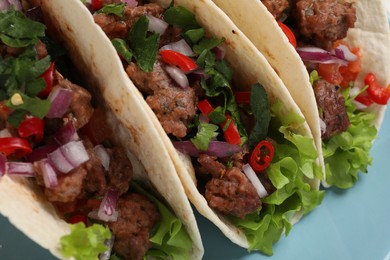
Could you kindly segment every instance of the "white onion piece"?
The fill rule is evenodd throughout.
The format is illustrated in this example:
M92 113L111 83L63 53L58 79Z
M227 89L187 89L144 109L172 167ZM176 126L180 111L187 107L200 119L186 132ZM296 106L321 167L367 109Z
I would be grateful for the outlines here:
M184 39L180 39L182 40L165 45L160 48L160 52L162 50L172 50L180 53L186 56L193 56L194 54L193 50L191 48Z
M2 153L0 153L0 178L2 175L3 177L6 171L6 160L7 162L6 156Z
M357 60L357 56L350 51L349 48L345 45L338 45L332 52L332 54L336 55L339 58L348 61L353 61Z
M357 110L364 110L368 108L369 107L355 100L353 100L353 102L355 105Z
M105 240L104 243L108 248L106 251L100 254L99 255L99 260L109 260L111 256L111 253L115 238L115 237L112 233L110 239Z
M160 19L148 14L146 14L146 18L147 17L149 21L148 26L148 31L157 33L161 35L163 35L168 26L168 23L161 19Z
M109 169L110 161L110 157L106 149L101 145L98 145L93 148L96 154L101 162L102 165L107 172Z
M127 4L127 6L128 6L132 8L133 8L137 7L138 3L136 0L123 0L121 1Z
M324 121L320 118L319 117L320 122L320 126L321 134L322 136L326 131L327 126L326 125Z
M97 215L100 220L107 222L113 222L117 221L118 215L118 213L115 208L118 197L116 192L112 189L108 189L100 205Z
M74 168L89 160L89 156L82 142L83 141L72 141L64 145L59 148L67 160Z
M24 162L6 162L6 171L8 175L13 175L27 177L33 177L36 175L35 174L32 163Z
M44 181L45 187L50 188L54 188L58 186L58 180L56 172L52 165L50 164L49 159L42 159L42 160L38 162L38 164L42 172Z
M361 91L361 88L357 87L353 87L350 89L349 96L352 97L359 95Z
M245 164L243 167L243 171L248 178L251 182L255 188L260 198L264 198L264 197L268 196L268 194L266 190L260 181L256 174L252 168L249 164Z
M11 133L9 132L8 128L4 128L4 129L0 131L0 138L12 137Z
M45 116L48 118L61 118L66 112L72 101L73 94L72 90L62 88L62 87L57 86L52 89L52 90L48 97L51 103L51 106L49 111L47 115Z
M63 173L67 173L71 171L74 168L70 163L65 157L62 152L60 148L57 149L51 153L50 152L47 156L53 166L59 171Z
M178 68L174 66L166 65L165 68L165 70L174 81L182 88L187 88L189 87L189 83L188 79L186 75L183 71Z

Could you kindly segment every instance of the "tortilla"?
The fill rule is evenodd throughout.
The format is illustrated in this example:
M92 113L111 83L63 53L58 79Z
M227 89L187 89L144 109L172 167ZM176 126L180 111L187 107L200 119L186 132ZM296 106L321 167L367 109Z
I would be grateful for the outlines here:
M189 157L177 151L154 113L147 104L143 97L124 71L123 66L109 39L105 36L98 26L94 33L95 39L90 42L98 42L101 47L99 55L106 57L109 61L114 74L109 79L117 78L117 84L127 89L128 93L124 96L118 96L113 92L102 93L108 96L106 100L116 101L125 105L117 109L118 117L139 126L144 132L138 131L136 127L133 133L137 142L129 148L140 154L140 158L147 162L148 157L144 157L142 147L150 142L152 149L161 149L165 151L160 154L160 159L165 161L163 166L176 169L170 173L177 173L181 180L187 195L198 211L212 222L233 242L243 247L251 249L244 232L222 215L217 213L209 207L204 197L198 190L194 170ZM292 112L299 116L303 115L278 76L267 61L249 40L232 22L225 14L210 1L191 1L175 1L175 5L184 7L195 14L198 23L205 29L207 34L220 38L224 38L226 53L225 59L229 62L235 72L233 81L244 83L239 85L244 88L258 82L264 86L269 96L269 101L271 105L278 101L283 103L281 114L286 115ZM295 133L312 138L308 124L304 122L291 131ZM296 223L303 214L303 207L294 211L288 218L292 223ZM319 190L319 180L315 178L305 179L311 186L311 190ZM49 1L54 10L62 7L61 1ZM167 7L171 1L152 1ZM149 163L145 163L146 169L156 162L149 159ZM87 54L82 57L92 56L92 50L86 50ZM61 12L74 12L74 10L68 9ZM91 66L91 61L85 60L83 61ZM159 176L150 176L151 180Z
M165 160L170 156L162 145L156 145L149 140L159 140L156 134L149 132L143 120L138 119L148 117L139 101L140 97L131 93L125 78L116 60L112 59L113 51L102 52L106 47L106 42L102 42L103 34L96 30L96 27L88 12L82 5L80 1L37 1L41 7L48 25L57 30L57 34L69 51L69 54L83 75L88 75L86 80L93 88L94 94L108 110L108 120L113 128L113 141L124 148L133 165L134 179L148 182L150 187L156 190L172 209L177 217L181 220L192 241L192 259L201 259L203 254L203 247L193 211L177 175L171 173L176 171L172 164L167 164ZM59 246L61 237L69 232L69 225L58 217L52 205L47 201L38 187L26 179L11 178L5 176L0 178L0 212L9 219L11 223L33 240L59 258L63 258Z
M249 0L240 1L239 7L233 2L218 0L213 0L236 24L247 36L253 43L264 55L278 74L305 116L316 142L318 149L321 153L322 145L319 115L313 89L305 66L294 48L289 42L271 14L262 3L258 0L253 1ZM379 0L361 0L357 1L353 1L356 8L357 21L354 28L349 29L345 40L353 47L359 47L362 54L362 69L357 78L355 86L360 88L363 84L363 79L366 74L370 72L374 72L377 78L377 82L382 86L387 86L390 81L390 41L390 33L388 21L386 14L385 1ZM364 110L375 114L375 125L378 131L383 120L386 106L374 104ZM322 184L329 186L326 181ZM324 170L324 175L326 179L326 173Z

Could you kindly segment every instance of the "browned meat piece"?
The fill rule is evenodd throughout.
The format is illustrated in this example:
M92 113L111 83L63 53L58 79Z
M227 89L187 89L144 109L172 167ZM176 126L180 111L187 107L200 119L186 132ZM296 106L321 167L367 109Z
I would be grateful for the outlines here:
M48 52L44 43L40 41L39 40L35 46L35 49L36 47L38 59L41 59L47 56L48 54Z
M111 153L110 154L110 164L109 169L107 174L109 182L110 187L116 190L119 196L127 192L132 176L132 166L130 161L126 155L125 151L118 147L116 147L107 152Z
M230 214L242 218L253 212L260 207L261 203L260 199L254 187L240 169L233 167L226 172L221 178L212 178L206 185L205 197L210 207L224 214Z
M108 15L103 13L99 13L99 14L94 15L94 20L96 24L98 24L110 39L117 38L125 38L127 35L130 28L127 25L124 21L120 20L114 15Z
M162 18L162 15L164 11L164 9L160 6L158 4L150 3L151 4L139 5L136 8L126 7L124 14L124 19L126 22L129 28L131 28L136 21L142 16L148 14L158 18Z
M93 113L93 108L91 105L91 94L85 89L77 85L70 82L69 80L60 78L58 81L59 86L66 89L69 89L73 91L73 96L72 101L70 107L71 115L72 113L71 119L76 129L80 128L87 124Z
M178 87L164 70L161 62L157 61L152 72L145 72L138 68L135 64L131 64L127 67L126 71L131 79L141 92L150 95L145 99L158 118L164 129L167 134L172 134L177 137L181 138L187 135L187 126L190 121L195 116L197 99L194 88L187 88L185 89Z
M83 166L79 166L70 172L66 174L58 175L58 186L52 189L46 188L45 190L45 194L49 201L54 202L70 202L76 200L82 193L83 183L87 175L87 171Z
M164 45L179 41L180 40L182 39L181 35L182 31L182 29L178 27L174 26L169 26L165 32L160 38L160 44L159 42L160 47L164 46Z
M218 161L217 162L217 157L204 154L201 154L197 159L201 166L199 167L199 171L204 174L211 174L214 178L219 178L225 174L226 170L226 169L225 165Z
M88 193L102 195L106 192L107 184L105 170L100 160L97 156L93 149L93 144L87 141L84 141L85 146L87 149L88 154L90 159L85 163L85 167L87 171L87 177L85 181L84 180L84 185L83 189Z
M338 86L335 86L329 83L324 80L319 80L314 83L314 90L318 107L320 111L320 117L325 123L326 127L326 131L322 134L322 138L325 139L347 130L350 123L346 111L344 98L341 93Z
M305 40L314 45L331 51L334 40L335 41L344 38L349 28L353 27L356 20L356 11L352 4L345 1L337 0L298 0L293 9L293 15L300 34Z
M113 248L115 252L126 259L137 259L142 260L145 254L152 245L149 239L149 235L153 227L160 220L160 214L156 206L145 197L139 194L133 194L135 193L126 195L118 200L117 207L119 211L119 216L117 221L109 224L115 238L115 242Z
M245 149L242 151L234 154L231 158L233 162L233 166L238 167L236 168L242 169L243 165L245 164L244 161L244 157L247 153L248 155L248 150Z
M289 9L290 7L290 0L261 0L262 2L268 10L275 18L277 20L281 19Z

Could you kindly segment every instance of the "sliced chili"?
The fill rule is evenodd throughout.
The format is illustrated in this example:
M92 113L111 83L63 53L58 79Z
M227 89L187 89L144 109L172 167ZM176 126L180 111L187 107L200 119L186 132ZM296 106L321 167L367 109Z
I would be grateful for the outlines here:
M22 138L16 137L6 137L4 138L0 138L0 152L4 153L7 157L8 156L14 153L16 157L22 157L32 152L32 149L30 145L27 140Z
M259 142L254 149L250 157L250 164L254 171L257 173L263 172L264 170L268 168L268 167L272 161L274 154L274 147L272 143L266 140L262 140L264 141Z
M163 50L159 52L162 58L162 59L165 63L179 67L182 71L187 72L194 70L198 67L194 60L178 52L171 50Z
M101 9L103 6L103 0L92 0L91 2L91 6L92 10L96 11Z
M294 34L290 28L284 24L280 22L278 22L279 27L280 27L288 39L290 43L295 48L297 47L297 43L296 38Z
M214 108L207 99L205 99L200 101L199 101L197 105L200 111L206 116L208 116L210 112L211 113L214 109Z
M236 102L238 103L236 104L250 104L250 97L251 93L248 91L238 91L234 93Z
M53 87L54 74L55 68L55 62L51 62L51 63L50 67L40 76L45 80L46 84L46 87L37 95L42 98L43 98L47 97L50 93Z
M35 142L39 143L42 140L44 132L44 120L38 118L33 116L27 116L21 123L18 128L18 133L20 137L25 138L33 136L35 136Z
M230 115L226 114L224 115L228 118L227 119L224 123L221 124L222 129L224 129L224 137L227 142L231 144L235 144L240 145L241 143L241 138L238 130L235 124ZM226 124L230 124L227 127L227 129L225 129Z

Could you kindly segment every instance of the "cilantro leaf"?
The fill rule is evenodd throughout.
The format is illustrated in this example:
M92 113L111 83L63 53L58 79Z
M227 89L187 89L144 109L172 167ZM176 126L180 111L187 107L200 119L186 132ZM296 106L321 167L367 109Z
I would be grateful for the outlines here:
M46 26L38 22L33 21L28 18L22 13L17 11L13 8L12 8L6 12L0 12L0 40L5 44L12 47L26 47L38 43L39 37L44 37Z
M137 64L143 71L147 72L151 72L155 63L158 50L159 38L159 34L155 33L151 33L148 37L147 35L148 25L149 22L147 16L141 16L137 21L132 28L127 38L128 42L137 62Z
M110 4L104 5L104 7L98 10L97 13L112 14L113 14L119 17L123 17L124 13L125 5L125 3L120 3L118 4Z
M210 141L218 135L217 131L219 127L215 125L211 124L204 123L200 123L198 132L194 138L191 138L191 142L195 145L196 148L203 151L207 151Z
M200 41L204 36L205 32L204 28L198 28L200 29L196 29L186 30L188 31L184 32L183 37L187 39L194 44Z
M133 56L133 54L130 49L127 48L126 43L123 39L115 38L116 39L112 39L111 41L117 52L130 64Z
M208 116L211 122L218 125L223 123L224 121L225 123L226 118L224 109L220 106L219 106L216 108L211 112L210 112Z
M202 27L197 23L195 16L192 12L185 8L181 6L173 7L175 6L169 6L164 13L164 19L168 24L177 26L183 28L185 32L186 31L192 29L197 29Z
M216 47L226 40L223 38L202 38L198 44L193 46L193 50L196 54L200 55L203 51L208 50L210 50Z
M30 97L24 94L20 93L18 93L22 96L23 102L23 104L19 105L13 105L10 100L7 100L6 105L11 108L20 110L24 110L29 112L34 116L39 117L37 118L43 119L49 111L50 109L51 104L49 100L43 100L36 97Z

